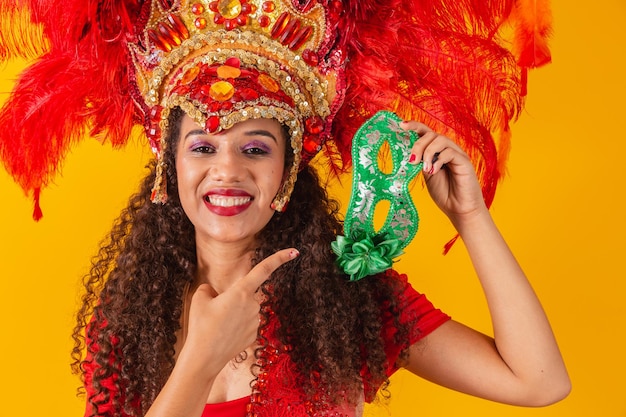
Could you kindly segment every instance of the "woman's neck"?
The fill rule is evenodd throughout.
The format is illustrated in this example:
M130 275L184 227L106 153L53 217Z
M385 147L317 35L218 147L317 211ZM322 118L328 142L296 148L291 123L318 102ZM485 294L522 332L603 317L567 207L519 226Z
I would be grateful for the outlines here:
M254 252L254 244L251 242L238 242L230 243L201 241L197 239L196 246L198 266L196 276L196 285L207 283L210 285L217 295L229 288L235 281L243 277L250 271L252 264L252 259Z

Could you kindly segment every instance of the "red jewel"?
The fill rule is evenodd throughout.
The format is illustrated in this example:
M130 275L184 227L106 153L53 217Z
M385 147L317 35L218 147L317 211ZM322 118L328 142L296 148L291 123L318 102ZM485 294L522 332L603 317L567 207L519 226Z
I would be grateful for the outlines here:
M163 42L168 47L168 51L172 49L173 45L180 45L180 39L177 40L171 28L163 23L159 23L158 28L158 34Z
M232 19L226 19L224 22L224 26L226 30L232 30L236 28L237 26L237 21Z
M266 27L269 26L270 22L270 18L268 16L264 15L263 15L258 18L259 25L262 27Z
M199 89L202 94L206 96L210 96L211 86L212 85L205 84L201 86L200 89Z
M301 6L301 8L302 12L306 13L307 12L316 4L316 1L314 0L307 0L306 3Z
M163 51L168 52L171 50L171 46L167 43L165 42L163 38L159 33L152 29L151 28L148 32L148 36L151 42L159 49Z
M229 101L225 101L221 103L221 110L228 111L232 110L233 104Z
M328 6L329 12L328 11L329 16L329 20L334 22L338 20L339 20L340 17L343 11L343 6L340 0L334 0L330 2L329 3L329 8Z
M215 24L220 24L224 23L225 19L223 16L218 13L216 13L213 20Z
M205 125L206 130L211 133L215 132L219 128L220 122L219 117L217 116L212 116L208 118L207 119Z
M240 78L244 77L245 78L251 78L258 75L256 72L257 71L253 71L246 69L241 69L241 73Z
M208 105L208 109L211 113L215 113L219 111L221 107L221 103L213 101L214 102L209 103Z
M275 9L275 5L273 1L265 1L262 5L262 10L263 12L270 13L274 11Z
M324 125L323 120L319 117L315 116L309 118L305 120L305 128L307 132L316 135L322 132Z
M173 14L168 14L167 18L170 24L170 27L180 36L182 40L189 39L189 32L183 21L178 16Z
M314 154L318 152L321 148L321 146L319 142L319 138L317 136L313 136L307 135L307 136L303 141L303 148L306 152L310 154Z
M319 58L316 52L315 52L310 49L305 49L302 54L302 57L305 62L311 66L316 67L319 63Z
M308 26L303 28L294 36L289 44L289 48L292 50L296 50L300 48L309 38L313 31L312 27Z
M195 19L194 23L195 27L199 29L203 29L207 26L207 22L205 18L201 17Z
M167 9L171 8L173 4L173 0L159 0L159 2L163 8L167 10Z
M148 136L155 139L159 137L161 133L161 131L158 122L153 122L149 124L151 125L147 131Z
M186 85L180 85L182 86L178 86L172 90L172 91L180 96L184 96L190 92L190 88Z
M241 9L241 13L246 15L251 13L252 11L252 5L246 2L245 4L242 0Z
M243 100L250 101L255 100L259 98L259 96L258 92L250 88L244 88L239 91L240 95Z
M162 111L162 107L157 105L157 106L152 107L149 114L151 119L155 119L160 118L161 113Z
M218 12L218 3L217 1L213 1L209 3L209 9L214 12Z
M236 23L240 26L245 26L248 22L248 17L242 14L242 15L237 16L236 21Z
M230 57L225 61L224 65L231 66L231 67L240 68L241 64L239 58L235 57Z
M278 38L282 34L285 29L291 18L288 12L283 12L276 21L271 31L271 35L274 39Z
M203 5L200 3L195 3L194 5L193 3L191 10L193 14L198 15L202 14L205 10Z
M292 20L288 23L279 39L282 44L285 45L289 44L300 27L300 22L296 19L290 19Z

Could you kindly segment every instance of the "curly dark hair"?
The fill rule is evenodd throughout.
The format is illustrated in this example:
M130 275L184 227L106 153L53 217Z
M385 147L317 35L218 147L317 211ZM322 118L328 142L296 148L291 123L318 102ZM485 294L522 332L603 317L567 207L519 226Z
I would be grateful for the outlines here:
M152 204L150 197L155 175L155 163L149 164L150 172L119 217L93 260L90 272L84 279L85 290L73 334L72 369L84 378L85 367L95 368L90 383L95 392L87 398L95 416L116 414L98 413L98 406L107 403L129 415L141 417L148 409L164 385L174 366L176 332L180 329L185 287L194 281L197 260L193 226L184 213L179 200L175 167L175 153L182 111L172 111L167 149L164 156L167 165L168 199L167 204ZM320 375L316 388L336 394L332 401L356 400L363 387L361 372L366 366L372 380L368 390L375 391L379 384L389 384L385 372L388 366L381 334L383 320L381 306L393 317L396 341L405 347L408 336L407 326L398 322L397 290L394 281L377 276L351 283L336 267L330 244L342 230L338 203L329 198L313 168L307 167L300 172L286 212L276 213L259 236L253 264L284 247L297 247L302 255L277 270L262 288L272 310L280 320L279 337L281 343L291 345L290 356L303 375ZM114 388L107 381L114 380ZM375 392L366 392L370 398Z

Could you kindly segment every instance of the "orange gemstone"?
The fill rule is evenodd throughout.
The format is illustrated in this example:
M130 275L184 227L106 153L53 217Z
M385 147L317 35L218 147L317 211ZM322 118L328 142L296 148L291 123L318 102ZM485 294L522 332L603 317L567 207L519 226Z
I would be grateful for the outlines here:
M217 68L217 76L222 79L235 78L239 77L241 74L241 69L226 65L223 65Z
M267 90L271 92L276 92L280 90L280 85L272 78L269 75L265 74L260 74L258 77L258 82Z
M274 11L275 9L275 5L273 1L265 1L262 5L262 11L269 13Z
M198 66L196 66L191 68L185 73L181 79L181 84L185 84L184 85L188 84L194 80L197 76L199 74L200 70Z
M228 100L233 96L235 89L233 85L229 82L225 81L218 81L211 85L210 91L209 93L210 97L217 101L221 101L220 102Z
M242 9L241 0L219 0L217 6L218 11L225 19L233 19L237 17L241 13Z

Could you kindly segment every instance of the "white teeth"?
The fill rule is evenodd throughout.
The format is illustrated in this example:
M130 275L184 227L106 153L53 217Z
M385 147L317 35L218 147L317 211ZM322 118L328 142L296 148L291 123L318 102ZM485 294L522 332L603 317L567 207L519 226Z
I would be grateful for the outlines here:
M227 196L209 195L208 198L209 203L216 206L224 207L228 207L239 206L247 204L251 199L251 197L235 197Z

